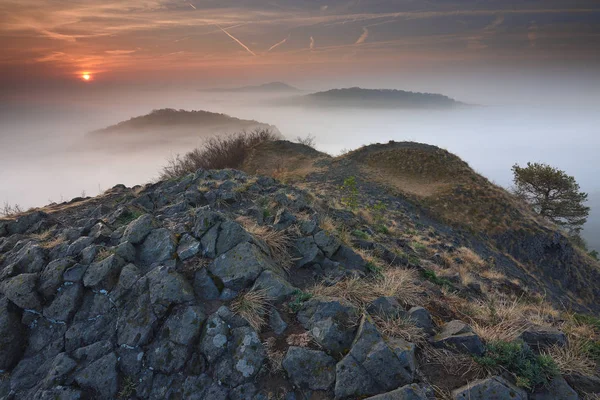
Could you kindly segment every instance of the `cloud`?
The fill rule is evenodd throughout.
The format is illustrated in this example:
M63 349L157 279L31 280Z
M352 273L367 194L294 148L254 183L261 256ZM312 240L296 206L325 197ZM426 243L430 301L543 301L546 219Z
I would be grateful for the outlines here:
M363 32L360 37L359 37L355 43L357 45L361 44L365 42L369 35L369 31L368 28L364 27L363 28Z
M531 48L535 48L537 44L537 42L538 34L537 36L538 27L537 23L535 21L531 21L531 23L528 29L528 35L527 35L529 42Z
M505 18L504 17L503 15L500 15L497 17L489 24L483 29L486 31L493 31L503 23Z
M192 3L188 3L192 9L193 8L195 10L197 10L196 5L195 7Z
M249 53L253 55L254 56L256 56L256 54L249 48L243 43L238 39L232 35L224 29L217 25L218 28L224 33L237 43Z
M278 47L282 45L287 42L287 40L291 37L291 33L290 35L279 42L271 46L267 51L267 53L268 53Z
M65 58L67 56L66 53L62 52L52 52L51 54L37 58L36 57L35 61L40 62L47 62L54 61Z
M311 51L315 49L315 41L312 35L310 38L310 43L309 48Z
M108 50L104 52L111 55L125 55L130 54L136 52L136 50Z

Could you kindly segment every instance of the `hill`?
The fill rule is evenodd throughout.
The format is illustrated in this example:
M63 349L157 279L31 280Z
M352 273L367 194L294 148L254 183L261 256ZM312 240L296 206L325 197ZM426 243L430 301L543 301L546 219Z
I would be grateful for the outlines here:
M412 399L574 399L599 393L600 297L598 264L573 247L560 232L528 211L512 196L480 176L455 155L434 146L407 142L369 145L334 158L302 144L270 140L254 145L236 162L243 170L201 170L131 189L119 184L96 198L80 198L0 219L0 398L29 399L125 398L148 399Z
M236 88L216 88L206 90L212 92L218 92L241 93L269 93L296 92L300 92L300 89L297 88L282 82L272 82L254 86L248 86Z
M245 130L262 129L268 128L273 129L274 127L257 121L240 119L224 114L205 111L192 111L169 109L159 109L145 115L131 118L108 127L94 131L93 134L135 134L169 130L169 133L197 133L202 130L209 134L217 130L224 130L233 132L237 132Z
M406 108L410 109L415 108L451 108L465 105L465 104L440 94L436 94L411 92L401 90L379 89L366 89L355 87L354 88L334 89L327 91L314 93L299 97L290 100L288 104L312 106L343 107L376 108Z

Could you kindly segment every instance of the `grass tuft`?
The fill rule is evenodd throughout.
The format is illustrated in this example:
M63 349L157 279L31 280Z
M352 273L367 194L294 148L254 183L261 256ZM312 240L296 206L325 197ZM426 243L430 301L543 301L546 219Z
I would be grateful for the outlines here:
M231 308L234 313L242 317L258 332L265 323L265 317L267 313L267 307L271 300L267 294L266 290L262 289L258 290L254 288L250 290L239 294L232 302Z

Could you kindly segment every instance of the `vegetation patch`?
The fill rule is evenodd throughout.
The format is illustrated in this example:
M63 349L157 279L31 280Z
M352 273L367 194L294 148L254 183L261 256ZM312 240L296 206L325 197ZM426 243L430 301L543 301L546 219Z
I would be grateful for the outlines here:
M305 302L311 299L314 296L310 293L304 292L300 290L296 290L292 295L293 300L288 303L288 307L292 312L297 313L302 307L304 303Z

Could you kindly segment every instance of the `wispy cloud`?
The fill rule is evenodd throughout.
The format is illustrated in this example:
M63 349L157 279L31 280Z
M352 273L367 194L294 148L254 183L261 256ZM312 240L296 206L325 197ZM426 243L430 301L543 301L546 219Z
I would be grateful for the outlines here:
M315 40L313 36L312 37L311 35L310 40L309 48L311 51L315 49Z
M249 53L253 55L253 56L257 56L253 51L238 39L231 34L229 32L217 25L218 28L224 33L237 43Z
M135 50L108 50L104 52L110 55L125 55L129 54L134 53L137 51Z
M531 23L528 29L528 35L527 35L529 42L531 48L535 48L537 44L537 40L538 34L537 36L538 27L537 23L535 21L531 21Z
M195 7L192 3L188 3L192 9L193 8L195 10L197 10L196 5Z
M363 32L360 37L359 37L355 43L357 45L361 44L365 42L369 35L369 31L368 28L364 27L363 28Z

